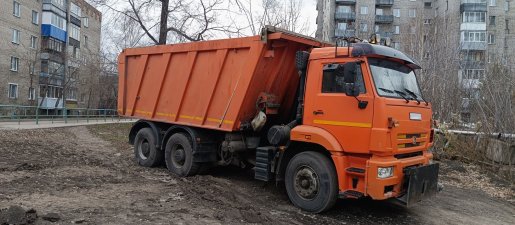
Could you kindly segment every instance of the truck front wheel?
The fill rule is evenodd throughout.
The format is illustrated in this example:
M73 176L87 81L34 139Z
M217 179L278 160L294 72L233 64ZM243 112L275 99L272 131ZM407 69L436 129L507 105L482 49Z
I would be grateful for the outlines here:
M330 209L336 202L338 191L338 186L335 168L332 162L325 156L316 152L308 152L310 151L300 153L294 156L288 164L285 175L285 184L287 193L292 203L296 206L308 212L319 213Z
M136 160L139 165L146 167L152 167L160 165L163 163L163 152L156 148L156 138L153 133L151 128L144 128L139 130L135 138L134 145L134 152Z
M195 175L199 172L200 164L193 161L193 150L192 145L189 139L185 134L181 133L176 133L171 136L168 140L165 149L165 159L167 167L169 171L178 175L182 177Z

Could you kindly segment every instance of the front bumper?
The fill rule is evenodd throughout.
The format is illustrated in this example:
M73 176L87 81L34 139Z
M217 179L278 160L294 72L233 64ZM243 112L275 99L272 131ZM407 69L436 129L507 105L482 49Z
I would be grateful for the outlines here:
M438 191L438 172L439 168L438 164L431 164L432 154L424 151L424 154L418 156L399 159L392 157L373 157L367 161L367 170L365 195L377 200L381 200L393 198L398 198L408 206L432 195ZM386 178L378 178L377 171L378 167L393 167L393 176Z

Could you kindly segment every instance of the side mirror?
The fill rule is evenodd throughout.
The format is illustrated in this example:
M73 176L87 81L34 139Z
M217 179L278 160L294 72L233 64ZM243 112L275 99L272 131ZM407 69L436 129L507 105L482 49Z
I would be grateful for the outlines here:
M343 78L345 85L346 96L358 96L360 91L359 90L359 86L356 85L357 75L357 71L359 64L355 62L351 62L343 64L338 65L338 66L335 71L336 76L340 77L344 77Z

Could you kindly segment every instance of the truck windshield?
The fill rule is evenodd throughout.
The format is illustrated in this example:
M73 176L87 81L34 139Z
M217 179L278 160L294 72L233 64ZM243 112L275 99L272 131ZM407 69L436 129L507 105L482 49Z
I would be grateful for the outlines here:
M400 63L388 60L373 58L369 58L369 62L375 86L379 95L382 96L408 99L423 100L419 89L414 70Z

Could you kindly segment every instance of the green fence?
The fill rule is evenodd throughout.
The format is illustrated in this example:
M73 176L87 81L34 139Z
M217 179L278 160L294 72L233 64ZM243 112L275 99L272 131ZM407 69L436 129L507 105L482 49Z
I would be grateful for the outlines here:
M88 122L130 121L133 119L119 116L116 110L112 109L96 109L78 108L66 109L62 108L54 109L46 109L35 106L7 105L0 105L0 122L16 122L19 124L23 122L33 122L38 125L40 122L55 123L61 122L62 123L83 122L90 123Z

